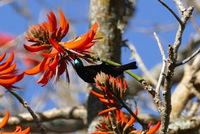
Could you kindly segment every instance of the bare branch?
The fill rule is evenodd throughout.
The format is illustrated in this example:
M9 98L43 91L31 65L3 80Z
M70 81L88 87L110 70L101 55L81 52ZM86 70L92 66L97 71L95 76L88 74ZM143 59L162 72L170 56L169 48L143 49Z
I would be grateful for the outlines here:
M160 41L160 40L157 35L155 31L154 34L155 38L157 41L157 43L159 47L162 57L163 60L166 60L166 56L165 55L164 50Z
M9 91L23 106L25 108L26 108L34 120L34 121L37 125L40 130L40 131L42 134L46 134L45 129L41 123L37 116L34 112L29 106L25 100L23 99L11 89L7 91Z
M51 133L49 132L63 133L76 131L87 127L87 121L86 123L87 113L87 109L83 106L79 106L77 107L66 107L58 109L53 109L39 113L36 114L41 121L42 119L42 122L46 129L46 132ZM4 129L8 130L15 126L21 124L19 125L23 127L30 126L31 128L31 132L39 132L33 120L32 116L28 113L23 113L13 116L10 117L8 122L6 126ZM157 116L146 114L142 114L137 117L143 121L148 122L153 121L151 122L155 123L159 121L159 117ZM0 122L2 119L4 118L0 118Z
M182 120L176 121L170 124L169 126L169 130L167 134L190 134L190 133L194 134L196 129L197 130L198 130L200 125L200 116L194 116L194 117L187 119L189 118Z
M193 102L191 107L187 115L189 117L190 117L194 116L198 109L200 105L199 101L195 101L197 102Z
M166 58L163 48L159 39L156 33L154 32L155 39L157 40L157 43L159 47L162 57L163 63L160 75L158 81L158 83L156 87L156 91L159 95L161 85L163 81L164 77L164 74L166 66Z
M158 0L162 5L168 9L177 20L181 25L182 23L182 21L181 20L171 8L165 3L161 0Z
M178 50L181 44L182 40L182 35L184 31L185 27L186 24L190 17L191 17L193 9L195 8L192 7L190 7L186 10L185 11L183 14L183 17L181 18L182 22L179 26L178 31L177 29L176 37L174 43L173 50L174 48L173 52L174 50L174 59L172 60L176 60L177 58L178 53L177 55L178 51Z
M200 53L200 48L198 49L190 56L184 60L179 63L176 64L176 66L179 66L184 64L188 62L192 59L198 54Z
M190 7L186 10L181 1L177 0L175 2L182 13L182 15L181 19L173 12L171 8L168 7L165 3L160 0L158 0L161 4L167 8L175 17L178 21L179 22L179 26L176 35L175 40L173 45L169 45L168 50L168 57L169 57L166 61L166 65L165 63L166 69L164 73L165 75L164 84L164 88L162 92L164 100L163 99L164 108L162 112L161 110L161 127L160 132L161 134L165 134L168 130L167 129L169 124L171 109L171 93L172 83L174 72L176 61L177 63L178 50L181 44L182 40L182 35L184 31L185 27L185 26L187 22L191 16L193 9L193 7ZM162 76L161 77L162 79Z

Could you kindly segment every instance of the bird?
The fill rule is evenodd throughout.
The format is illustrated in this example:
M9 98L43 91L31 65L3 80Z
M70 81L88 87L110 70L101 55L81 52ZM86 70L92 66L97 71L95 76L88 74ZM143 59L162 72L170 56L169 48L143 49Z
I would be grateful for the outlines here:
M103 62L103 63L96 65L92 65L84 66L82 61L80 60L82 59L77 58L75 59L74 60L74 68L76 71L79 77L83 80L88 83L95 83L95 81L94 79L97 74L101 72L106 73L104 74L113 75L111 76L116 77L122 74L126 70L132 69L136 69L138 68L135 61L127 64L116 66L107 64Z

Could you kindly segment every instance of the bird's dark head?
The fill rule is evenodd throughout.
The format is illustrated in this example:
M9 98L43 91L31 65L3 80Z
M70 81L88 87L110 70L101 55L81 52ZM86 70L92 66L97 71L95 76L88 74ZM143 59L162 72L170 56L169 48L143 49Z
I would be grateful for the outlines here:
M83 65L82 61L78 58L77 57L74 61L75 68L76 67L83 67Z

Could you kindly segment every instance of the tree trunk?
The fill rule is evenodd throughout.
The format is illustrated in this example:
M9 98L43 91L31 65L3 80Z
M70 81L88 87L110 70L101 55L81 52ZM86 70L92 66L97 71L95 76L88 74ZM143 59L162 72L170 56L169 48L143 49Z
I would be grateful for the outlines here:
M90 15L91 25L95 22L97 22L99 26L99 28L97 34L98 37L103 37L103 39L95 44L92 49L96 56L107 59L120 63L121 59L121 45L123 41L122 40L122 34L127 24L128 20L132 15L134 10L133 6L133 2L130 2L126 0L91 0L90 5ZM104 109L105 106L100 102L99 102L98 98L90 94L88 100L88 123L92 123L91 122L97 114L99 112ZM95 89L94 85L89 85L91 86L94 91Z

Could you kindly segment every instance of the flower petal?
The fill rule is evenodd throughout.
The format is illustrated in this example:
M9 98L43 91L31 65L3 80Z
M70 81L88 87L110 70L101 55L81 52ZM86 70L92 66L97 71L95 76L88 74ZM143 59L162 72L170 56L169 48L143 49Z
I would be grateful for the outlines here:
M33 68L29 70L24 71L24 73L30 75L34 75L43 71L45 67L45 65L47 61L48 58L46 58L36 66Z
M146 134L153 134L157 132L160 127L161 123L162 122L158 122L158 123L147 131ZM142 132L142 130L139 131L138 130L136 134L141 134Z
M49 49L51 47L48 45L34 46L29 46L25 44L24 43L24 48L28 51L33 52L37 52L45 49Z
M14 132L21 132L22 128L20 126L16 126L16 128Z
M55 73L56 72L55 69L53 70L49 70L45 71L45 72L42 76L38 81L35 82L38 84L40 84L38 83L42 84L42 87L46 85L51 79Z
M95 132L93 133L90 134L111 134L113 133L105 132Z
M89 33L88 33L86 34L85 34L77 38L75 41L67 42L64 43L64 47L67 49L78 49L83 46L88 44L89 42L88 43L89 39Z
M6 52L4 52L0 57L0 62L5 58L6 54Z
M92 90L90 90L91 93L100 98L104 98L104 95L98 93Z
M16 67L17 63L15 62L14 64L7 68L1 71L0 70L0 75L2 75L10 73L14 71Z
M28 134L30 130L30 127L26 128L25 130L21 131L23 129L19 126L16 126L16 128L14 132L3 132L0 134Z
M10 111L6 111L6 113L3 120L0 124L0 128L4 127L7 122L9 118L10 113L8 112Z
M14 59L14 53L12 52L11 51L10 55L4 63L0 65L0 70L4 69L9 66L10 66ZM6 64L6 65L5 66L5 64Z
M53 12L50 12L50 15L47 14L48 21L49 21L48 25L48 29L51 33L52 32L56 31L57 23L56 17L55 16Z
M130 118L130 119L124 128L124 130L125 130L134 123L135 119L132 115ZM138 112L138 108L137 107L134 113L137 117Z
M59 52L54 52L56 53L41 53L42 56L48 58L54 57L54 56L58 55Z
M49 41L54 48L59 52L65 53L63 52L65 52L61 45L58 44L58 42L52 39L49 39Z
M25 73L24 72L18 75L15 76L17 76L16 81L17 82L21 80L23 77L24 79Z
M58 62L59 58L57 55L50 64L49 62L49 65L48 65L50 69L54 69L58 66Z
M65 17L62 11L60 10L59 9L60 17L60 27L62 28L63 32L63 36L65 36L69 29L69 25L68 22Z
M93 133L90 134L111 134L113 133L105 132L95 132Z
M96 33L97 27L98 29L98 25L99 24L95 23L94 24L88 33L84 34L80 36L75 40L70 42L66 42L64 43L64 47L68 49L80 49L82 50L87 48L87 49L93 45L95 44L90 44L92 41Z
M156 125L149 129L149 131L147 131L147 134L154 134L157 130L158 132L159 127L160 129L161 122L158 122Z
M108 112L118 109L116 107L112 107L108 109L106 109L98 113L98 115L105 114L103 113L108 113Z
M5 86L11 85L17 82L18 80L18 76L14 76L14 77L6 79L1 79L0 77L0 85Z

